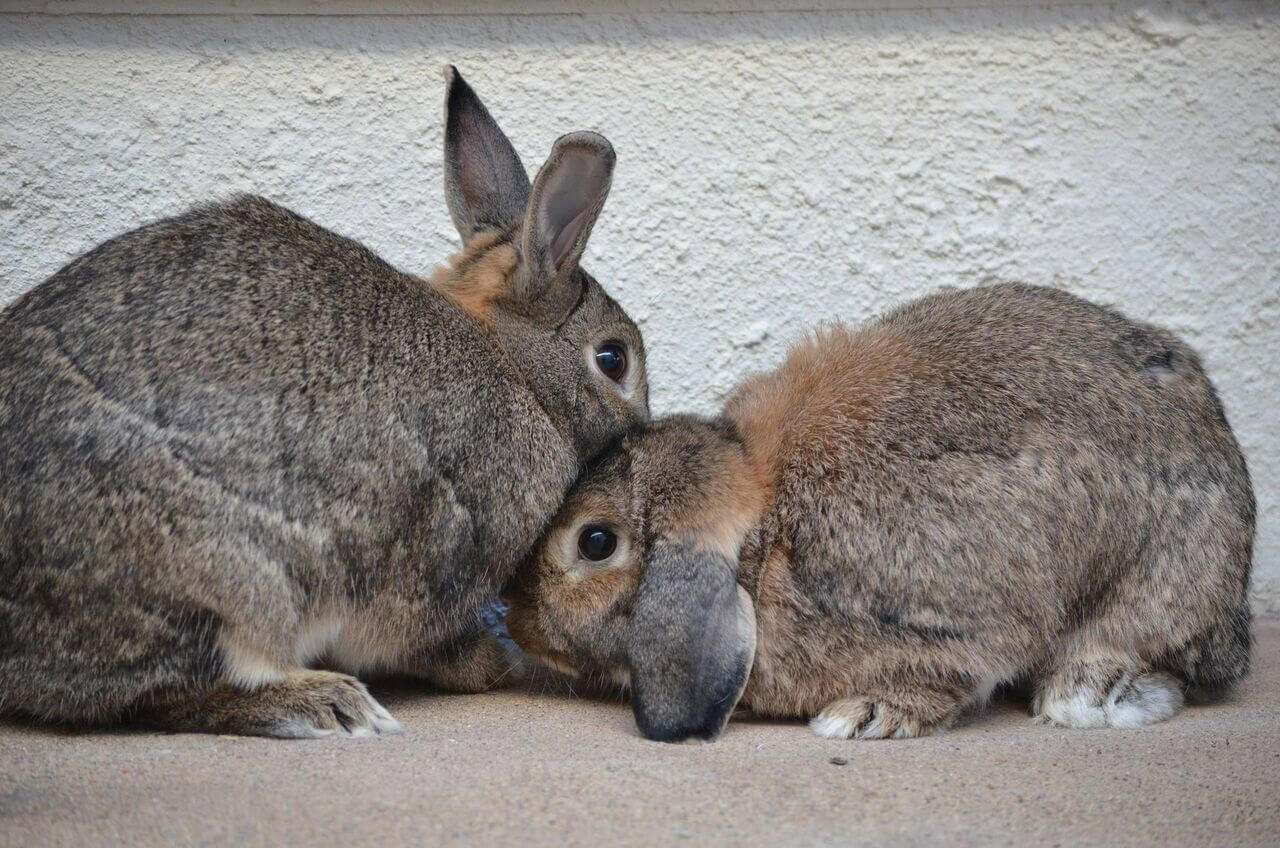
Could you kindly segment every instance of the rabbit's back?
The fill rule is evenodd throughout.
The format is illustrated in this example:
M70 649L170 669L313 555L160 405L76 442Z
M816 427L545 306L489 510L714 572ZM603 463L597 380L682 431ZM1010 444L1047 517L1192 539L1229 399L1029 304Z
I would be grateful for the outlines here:
M1058 290L1011 284L937 294L908 304L857 333L836 325L797 347L779 370L747 381L726 404L726 414L750 430L749 446L777 480L858 477L861 486L911 484L908 468L967 458L1007 461L1034 450L1087 446L1158 477L1200 476L1219 485L1242 513L1253 509L1245 464L1215 391L1193 350L1165 329L1128 320L1117 313Z
M84 645L118 636L164 645L152 631L171 630L174 639L215 641L233 628L241 642L280 647L282 663L291 663L308 614L355 604L371 619L350 629L368 634L426 632L450 640L533 541L577 469L575 453L478 326L422 280L400 273L366 249L266 201L249 196L129 232L78 259L7 309L0 322L0 570L11 592L0 600L12 661L41 659L39 673L64 665L66 679L90 689L97 679L119 684ZM182 651L201 667L167 670L152 664L137 673L155 676L120 691L148 691L166 679L187 686L217 672L217 654ZM43 685L0 663L6 686ZM395 655L419 648L390 641L369 650ZM32 607L41 597L57 603L42 613ZM27 703L26 710L56 714L51 706Z
M3 324L4 383L15 396L0 419L8 444L4 461L26 464L72 451L126 460L113 437L166 445L165 453L194 479L209 479L239 498L303 521L343 500L354 510L376 511L386 498L422 496L387 488L386 472L393 467L410 479L415 467L474 481L473 470L505 478L511 460L534 461L532 482L573 474L572 452L510 366L472 320L423 281L396 271L367 249L260 198L246 197L151 225L120 237L77 260L8 309ZM69 440L77 427L86 430L74 446Z
M910 347L914 368L912 389L890 408L889 420L895 428L886 438L935 443L936 451L982 447L998 454L1016 452L1023 431L1039 422L1050 423L1055 434L1092 440L1118 455L1149 462L1162 455L1166 462L1190 462L1203 451L1243 472L1242 460L1216 393L1194 351L1166 329L1129 320L1114 311L1055 289L1012 284L937 294L909 304L886 316L877 326L887 332L900 334ZM1213 461L1204 464L1204 473L1216 473Z
M477 368L496 367L475 329L425 283L396 271L366 248L258 197L246 196L145 226L109 241L77 259L5 310L5 345L14 353L33 346L48 346L65 361L9 369L11 382L39 369L80 374L103 400L152 413L161 427L172 423L170 415L182 415L185 395L203 390L251 396L291 386L308 395L307 405L376 402L395 392L376 381L395 369L401 377L432 366L433 343L460 347L463 356L481 356Z

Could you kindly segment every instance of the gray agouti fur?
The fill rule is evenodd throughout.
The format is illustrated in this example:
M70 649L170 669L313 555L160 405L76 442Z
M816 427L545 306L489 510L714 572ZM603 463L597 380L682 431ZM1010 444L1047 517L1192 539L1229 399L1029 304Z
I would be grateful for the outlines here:
M139 228L97 247L21 297L0 316L0 713L64 722L111 722L133 717L174 729L300 737L392 731L398 725L351 674L420 673L446 688L481 689L505 669L501 649L481 631L477 612L528 554L584 462L648 415L642 340L626 314L577 263L610 186L614 157L607 140L590 132L561 137L532 186L513 148L467 84L450 68L445 146L447 203L467 249L429 280L399 272L362 246L258 197L243 197Z
M1251 641L1247 598L1256 508L1244 459L1197 355L1174 335L1059 291L1019 284L937 294L904 306L857 333L837 326L794 348L780 369L744 382L714 421L682 416L656 422L604 457L572 491L540 550L508 589L510 633L523 648L560 668L629 681L639 727L658 740L716 736L739 698L759 715L810 719L820 736L870 738L916 736L942 728L1006 680L1029 683L1036 717L1065 727L1134 726L1167 718L1181 705L1184 691L1218 691L1248 672Z

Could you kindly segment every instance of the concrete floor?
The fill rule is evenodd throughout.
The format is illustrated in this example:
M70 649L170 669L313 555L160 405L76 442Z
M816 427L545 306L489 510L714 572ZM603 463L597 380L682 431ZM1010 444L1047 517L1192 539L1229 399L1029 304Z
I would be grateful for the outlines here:
M883 742L839 742L817 739L802 724L734 721L717 744L663 745L640 739L625 705L516 690L473 696L435 696L400 687L377 692L408 730L396 737L295 742L195 735L57 732L0 724L0 845L341 844L802 844L1039 844L1280 845L1280 621L1259 622L1255 673L1226 704L1186 709L1169 722L1137 731L1069 731L1031 725L1017 703L998 703L982 715L936 738Z

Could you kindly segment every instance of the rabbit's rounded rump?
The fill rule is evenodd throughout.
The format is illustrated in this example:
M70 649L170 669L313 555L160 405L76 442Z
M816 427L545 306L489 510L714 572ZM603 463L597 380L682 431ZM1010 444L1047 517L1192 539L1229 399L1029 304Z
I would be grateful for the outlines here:
M1170 334L1053 289L1006 285L932 296L899 309L859 333L835 327L796 347L778 370L749 380L734 393L718 420L672 417L630 438L575 488L537 556L511 587L510 630L522 646L562 667L605 671L630 681L640 727L656 739L715 735L739 697L758 714L806 718L820 735L867 738L913 736L941 728L1004 681L1032 683L1036 716L1064 726L1131 726L1166 718L1181 704L1184 689L1217 690L1247 673L1250 641L1247 596L1255 507L1244 460L1195 353Z
M365 248L260 198L248 197L206 207L126 233L78 259L4 311L0 326L0 711L67 721L113 720L140 709L165 727L288 736L377 732L396 725L349 674L418 673L448 687L477 690L507 669L501 649L482 635L478 614L535 542L585 460L647 415L642 341L625 313L577 263L608 186L614 155L602 137L583 133L562 137L532 186L508 141L461 78L451 73L446 138L449 205L467 249L430 281L399 272Z

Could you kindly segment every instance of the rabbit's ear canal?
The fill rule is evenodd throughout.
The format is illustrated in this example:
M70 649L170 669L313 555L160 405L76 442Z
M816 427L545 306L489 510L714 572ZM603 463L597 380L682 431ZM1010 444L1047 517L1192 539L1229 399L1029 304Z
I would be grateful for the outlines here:
M444 176L446 200L451 216L464 244L477 234L484 232L505 232L517 226L524 217L530 194L530 183L526 172L514 148L472 89L451 65L446 71L447 80Z
M719 735L744 690L754 660L756 633L754 611L749 595L737 584L735 565L721 553L678 543L659 541L650 549L641 583L635 599L630 626L629 647L633 708L638 726L649 739L677 742L693 737L709 740Z
M556 142L548 159L536 177L524 224L522 252L526 268L519 284L518 297L531 301L556 293L553 289L568 282L582 255L591 231L608 195L615 162L614 149L604 137L592 132L578 132L563 136Z

